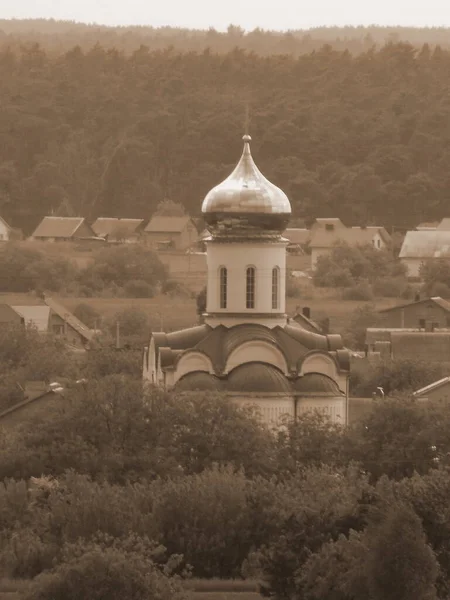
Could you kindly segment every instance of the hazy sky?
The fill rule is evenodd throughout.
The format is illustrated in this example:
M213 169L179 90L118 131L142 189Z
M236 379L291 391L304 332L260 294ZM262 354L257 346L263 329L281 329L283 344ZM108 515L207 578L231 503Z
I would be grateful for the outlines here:
M207 28L211 26L223 31L230 22L249 30L259 27L266 29L297 29L318 26L371 24L417 26L450 26L450 0L377 0L373 1L355 0L266 0L0 0L0 18L54 18L113 25L143 24L157 26L167 25L194 28Z

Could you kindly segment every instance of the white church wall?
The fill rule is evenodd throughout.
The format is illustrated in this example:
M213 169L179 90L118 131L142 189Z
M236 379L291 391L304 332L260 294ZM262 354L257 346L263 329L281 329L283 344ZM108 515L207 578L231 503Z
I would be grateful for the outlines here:
M261 394L240 393L236 392L229 395L233 402L240 406L255 406L262 421L269 426L280 425L283 417L289 417L294 418L295 414L294 398L283 394L274 393L265 395Z
M304 375L308 373L321 373L326 375L337 382L339 374L337 366L334 360L329 356L324 353L314 352L304 358L302 363L299 375Z
M286 253L286 242L244 242L224 243L213 241L207 241L208 280L207 307L207 313L257 313L276 314L285 312ZM246 269L251 266L255 267L256 271L255 280L255 305L253 309L246 309ZM220 308L220 284L219 271L221 267L227 267L227 309ZM279 268L278 299L278 304L277 308L272 308L272 270L275 266Z
M326 396L322 397L303 397L297 399L297 416L307 412L318 411L328 416L333 423L342 425L346 425L346 399L342 397L335 397L335 398Z

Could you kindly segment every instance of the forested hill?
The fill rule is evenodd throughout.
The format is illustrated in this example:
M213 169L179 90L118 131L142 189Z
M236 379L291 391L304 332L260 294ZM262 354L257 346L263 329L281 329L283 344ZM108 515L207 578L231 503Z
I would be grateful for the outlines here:
M84 50L88 50L97 43L106 48L114 48L129 54L145 44L151 51L173 46L176 50L185 52L192 51L200 52L209 47L212 52L228 52L237 47L266 56L278 53L286 53L296 56L316 50L329 43L337 50L347 50L353 54L364 52L375 46L380 47L387 43L407 42L419 47L426 43L432 46L439 45L443 48L450 48L449 28L441 27L429 28L365 26L351 27L320 27L304 30L293 30L288 32L270 31L258 29L246 31L237 26L230 24L226 32L221 32L211 28L207 30L195 30L171 27L131 26L113 27L49 19L12 20L0 19L0 46L19 47L24 44L38 42L46 51L60 53L78 45Z
M85 51L79 48L57 54L32 45L0 51L0 215L28 231L41 216L63 205L84 216L149 216L164 195L183 203L190 212L198 215L204 194L230 172L240 153L246 107L249 103L253 153L261 169L290 195L296 217L339 216L348 224L381 223L387 226L410 226L422 221L450 215L450 97L449 93L450 51L425 46L419 49L401 42L355 55L328 47L297 57L286 55L261 56L238 49L220 55L210 51L181 53L173 49L152 52L143 47L128 56L118 50L97 46Z

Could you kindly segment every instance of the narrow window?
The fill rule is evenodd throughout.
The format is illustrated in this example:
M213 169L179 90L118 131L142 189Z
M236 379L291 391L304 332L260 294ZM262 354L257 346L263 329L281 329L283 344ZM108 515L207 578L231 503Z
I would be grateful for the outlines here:
M226 309L227 307L227 267L220 267L220 288L219 292L220 296L220 309Z
M272 270L272 309L278 309L279 305L279 268L275 266Z
M255 267L248 267L246 271L246 309L253 309L255 306Z

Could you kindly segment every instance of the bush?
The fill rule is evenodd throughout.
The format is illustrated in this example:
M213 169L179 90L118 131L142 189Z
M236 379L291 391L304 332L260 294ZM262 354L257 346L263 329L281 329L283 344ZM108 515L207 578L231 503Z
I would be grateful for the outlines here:
M148 332L149 326L147 313L139 308L129 307L117 312L110 320L110 331L113 336L116 334L117 323L119 322L120 328L120 334L124 336L139 336L146 335Z
M109 288L113 285L121 288L131 281L142 281L156 288L167 279L167 272L166 268L155 253L137 244L104 248L94 254L93 261L82 273L80 279L81 285L97 289Z
M163 600L181 600L185 595L174 582L157 568L153 562L136 552L127 552L113 547L105 548L96 546L69 562L63 563L50 572L41 574L33 582L24 600L148 600L152 599Z
M375 282L373 287L375 295L385 297L391 297L395 298L404 297L404 293L408 286L406 279L399 277L391 277L378 278Z
M98 329L100 324L101 317L99 312L94 309L91 305L84 303L80 303L74 308L73 314L88 327L92 329Z
M379 250L370 245L352 247L345 244L337 244L329 254L318 257L314 277L314 283L321 287L349 287L363 280L367 280L371 284L381 277L404 277L407 269L398 261L392 261L392 255L386 250Z
M356 284L351 287L347 288L343 291L342 298L345 300L354 300L369 301L373 300L373 293L372 286L367 282L361 282Z
M431 285L429 295L432 297L436 297L438 296L445 299L450 299L450 286L444 282L438 281Z
M150 298L154 296L155 292L154 287L148 283L142 280L131 280L125 284L124 290L126 297L137 298Z

